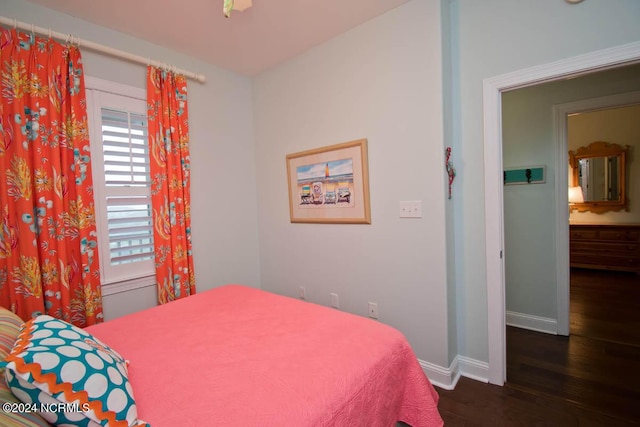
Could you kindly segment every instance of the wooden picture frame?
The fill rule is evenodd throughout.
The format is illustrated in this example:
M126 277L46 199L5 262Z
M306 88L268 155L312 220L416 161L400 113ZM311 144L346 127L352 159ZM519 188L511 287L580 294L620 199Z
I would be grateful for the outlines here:
M352 141L287 155L286 160L289 197L290 219L291 223L328 223L371 224L369 194L367 140L360 139Z

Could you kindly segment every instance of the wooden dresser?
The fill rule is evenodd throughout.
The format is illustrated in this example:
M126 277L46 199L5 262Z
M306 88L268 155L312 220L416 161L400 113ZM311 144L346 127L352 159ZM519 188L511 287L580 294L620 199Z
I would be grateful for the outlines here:
M640 225L602 225L570 224L570 267L575 267L608 270L640 272Z

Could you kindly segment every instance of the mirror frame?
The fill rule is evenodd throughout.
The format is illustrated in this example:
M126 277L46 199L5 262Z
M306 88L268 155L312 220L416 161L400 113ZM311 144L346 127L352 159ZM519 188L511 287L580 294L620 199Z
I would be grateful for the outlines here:
M626 156L631 146L628 145L624 147L620 145L603 141L596 141L585 147L578 148L575 153L569 150L569 163L572 168L572 181L571 186L579 186L579 168L578 164L580 159L598 157L605 157L618 156L620 160L620 200L614 201L595 201L580 203L570 203L570 210L576 209L580 212L590 211L594 213L602 213L610 211L628 210L626 194L626 178L627 174L626 163Z

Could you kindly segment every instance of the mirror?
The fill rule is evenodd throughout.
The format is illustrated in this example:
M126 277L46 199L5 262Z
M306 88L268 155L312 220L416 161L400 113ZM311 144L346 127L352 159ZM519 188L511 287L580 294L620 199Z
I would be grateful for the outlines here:
M623 147L617 144L613 144L602 141L596 141L585 147L581 147L574 152L569 150L569 162L572 169L571 187L581 187L584 201L580 203L570 203L571 209L576 209L580 212L589 211L597 213L627 209L625 188L626 166L626 156L629 146Z

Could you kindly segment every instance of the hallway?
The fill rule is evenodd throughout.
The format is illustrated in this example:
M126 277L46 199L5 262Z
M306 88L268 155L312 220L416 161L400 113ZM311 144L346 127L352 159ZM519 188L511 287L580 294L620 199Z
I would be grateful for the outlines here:
M454 391L438 390L441 396L439 408L447 426L525 426L529 425L560 426L629 426L640 425L640 322L640 275L593 270L571 269L570 337L558 336L507 326L507 382L503 388L462 377Z
M640 308L640 276L633 274L591 270L571 269L570 337L555 336L514 328L508 328L507 339L507 381L510 387L525 389L533 394L566 400L598 413L618 416L624 419L640 421Z

